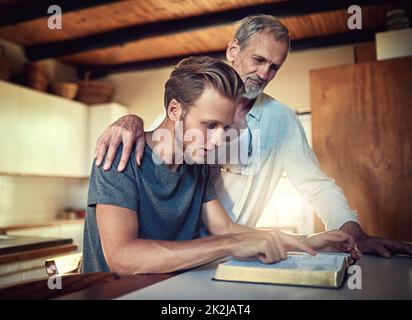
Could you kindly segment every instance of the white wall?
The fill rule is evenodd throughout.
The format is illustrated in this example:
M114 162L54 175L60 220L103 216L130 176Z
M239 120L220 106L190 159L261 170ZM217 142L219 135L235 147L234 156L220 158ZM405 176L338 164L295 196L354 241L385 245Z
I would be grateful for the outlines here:
M114 101L129 107L130 112L138 115L144 119L146 129L164 109L163 102L164 87L165 83L168 79L173 67L167 67L165 68L152 69L143 71L122 73L112 75L107 78L107 80L113 83L116 89L113 101Z
M307 50L290 53L287 59L275 78L268 85L265 92L286 104L292 108L297 109L302 109L310 108L310 96L309 71L315 69L354 63L354 45L346 45L344 46L330 47L326 48Z

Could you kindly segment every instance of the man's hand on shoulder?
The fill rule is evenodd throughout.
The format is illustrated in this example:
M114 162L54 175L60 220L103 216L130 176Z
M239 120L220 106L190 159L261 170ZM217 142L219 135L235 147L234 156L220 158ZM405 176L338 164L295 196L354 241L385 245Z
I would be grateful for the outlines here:
M96 160L95 164L99 167L102 163L105 155L107 151L106 159L103 168L105 170L109 170L114 160L118 147L123 144L122 154L120 162L117 169L120 172L124 170L129 159L134 144L136 144L135 149L136 161L139 166L142 157L145 143L144 136L144 124L142 119L135 115L127 115L122 117L109 126L97 140L95 155Z

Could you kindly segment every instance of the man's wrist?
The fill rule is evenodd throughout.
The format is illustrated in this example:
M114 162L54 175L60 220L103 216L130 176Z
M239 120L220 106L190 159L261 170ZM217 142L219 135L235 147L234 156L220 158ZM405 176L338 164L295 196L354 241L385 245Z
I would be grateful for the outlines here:
M300 235L299 240L300 242L305 244L307 239L308 239L309 236L307 235Z
M359 239L360 238L367 237L367 236L358 223L354 221L348 221L342 225L339 229L344 232L350 235L355 238L355 240Z
M307 240L309 237L309 235L299 234L295 234L297 235L292 235L293 237L301 243L307 245ZM292 246L288 248L287 247L287 251L301 251L301 249L295 246Z
M237 246L239 241L235 235L233 234L225 234L227 235L216 236L219 237L221 240L221 248L223 249L224 255L225 256L235 256L237 251Z

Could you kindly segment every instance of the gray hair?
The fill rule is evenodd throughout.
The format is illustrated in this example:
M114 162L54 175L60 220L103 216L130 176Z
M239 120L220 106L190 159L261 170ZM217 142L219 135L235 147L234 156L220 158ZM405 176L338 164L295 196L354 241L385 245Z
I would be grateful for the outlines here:
M289 49L290 47L290 38L289 31L285 25L280 22L280 20L270 15L259 14L246 17L240 21L240 25L235 34L235 38L238 42L241 49L245 47L253 36L263 31L267 31L272 34L277 41L287 42Z

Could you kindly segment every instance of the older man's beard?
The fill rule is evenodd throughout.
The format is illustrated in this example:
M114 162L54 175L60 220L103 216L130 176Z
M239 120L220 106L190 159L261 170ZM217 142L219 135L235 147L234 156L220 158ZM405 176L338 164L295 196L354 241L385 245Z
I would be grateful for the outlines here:
M254 76L247 76L244 82L245 84L245 92L243 96L244 98L252 100L253 99L257 98L263 91L265 87L266 83L266 82L261 79L256 75L252 75ZM257 84L251 84L251 82L246 80L252 80L257 82Z

